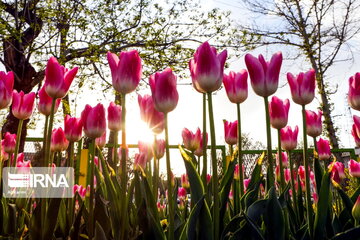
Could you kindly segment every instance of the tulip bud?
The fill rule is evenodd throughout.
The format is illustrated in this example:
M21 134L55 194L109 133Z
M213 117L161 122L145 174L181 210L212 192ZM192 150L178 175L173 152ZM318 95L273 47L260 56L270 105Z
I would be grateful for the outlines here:
M352 159L349 162L349 174L353 177L359 178L360 176L360 163Z
M22 91L19 93L15 90L14 89L13 94L12 112L15 117L20 120L25 120L30 118L33 112L34 106L35 97L35 93L33 92L26 94Z
M288 167L289 163L288 160L288 156L286 152L281 152L282 162L282 166L285 167L283 168ZM276 155L276 164L279 165L279 157L277 152Z
M332 181L338 184L340 184L341 180L345 179L346 177L344 170L344 166L343 163L339 162L332 162L334 163L330 164L329 168L331 172L331 177Z
M95 139L95 145L101 149L105 147L106 143L106 132L105 130L101 137Z
M359 223L360 221L360 194L357 198L357 199L353 206L352 211L352 215L357 223Z
M1 165L1 161L7 161L9 158L9 152L8 154L5 150L4 152L4 140L1 141L1 146L0 159L0 163Z
M251 82L252 87L256 94L260 96L266 97L271 95L275 93L278 87L279 75L282 62L282 53L278 52L273 55L270 62L266 62L263 56L260 54L258 58L255 57L250 54L245 54L245 62L250 76Z
M10 153L10 154L15 152L16 142L16 134L11 134L8 132L6 132L3 141L2 139L3 146L3 150L8 153Z
M31 162L30 160L26 161L24 159L24 153L20 153L17 157L16 167L20 169L20 172L24 173L28 173L30 169L29 169L31 166Z
M38 93L39 98L38 109L40 113L46 116L49 116L51 113L52 102L52 98L47 94L44 87L42 87ZM61 100L60 98L58 99L56 99L54 111L54 113L56 113L60 104Z
M209 184L211 180L212 176L209 174L207 174L206 178L207 184Z
M117 132L121 130L122 124L122 110L121 106L117 105L113 102L110 102L108 109L108 128L112 131Z
M140 168L143 169L145 169L147 161L147 155L143 153L141 153L137 154L139 153L135 154L134 161L134 170L140 170Z
M45 83L44 85L46 93L52 98L61 98L65 97L69 89L72 82L77 74L78 68L76 67L70 70L59 64L56 58L55 57L51 57L48 61L45 71Z
M138 96L138 101L140 108L140 116L142 120L146 122L150 129L156 134L160 134L164 129L164 113L157 111L155 108L152 97L148 95L144 95L143 97L139 95Z
M185 148L192 152L199 148L200 146L201 139L202 137L200 129L198 127L195 134L191 131L186 128L184 128L182 132L182 136L183 142Z
M360 74L359 72L349 78L349 83L348 100L349 104L352 108L356 110L360 110Z
M233 122L229 122L225 120L224 121L224 126L225 138L225 142L230 145L234 145L237 144L238 139L237 130L237 120Z
M249 177L248 179L244 179L244 193L245 193L247 189L249 184L251 181L251 180Z
M2 109L6 108L10 105L12 101L14 81L14 75L11 71L7 73L0 71L0 109Z
M70 117L69 115L66 115L64 123L64 127L65 137L66 137L68 141L73 142L79 141L80 140L82 136L83 124L81 118Z
M321 138L317 141L317 145L319 160L328 160L330 158L331 154L329 141Z
M150 161L153 157L152 149L152 145L150 143L142 142L143 141L138 141L138 143L139 153L144 154L146 158L146 162Z
M283 101L275 96L273 96L271 101L269 105L270 122L273 128L278 129L280 129L286 126L288 121L288 115L290 104L289 100L287 98Z
M173 111L177 105L179 97L176 87L176 76L173 74L172 69L168 68L162 72L158 72L150 76L149 84L150 84L154 105L156 110L160 112L167 113Z
M248 93L247 78L248 74L246 70L244 69L237 73L231 71L228 75L224 74L224 78L223 79L224 85L227 95L229 99L232 103L239 103L239 104L243 102L247 99Z
M196 149L194 153L195 155L199 157L203 156L203 143L202 132L201 134L200 144L199 148ZM208 134L208 133L206 133L206 137L205 144L207 148Z
M190 186L189 180L188 179L188 175L186 174L182 174L181 177L181 186L184 188L189 188Z
M227 56L227 51L225 50L218 55L215 48L210 46L208 42L205 42L199 46L194 55L194 58L190 60L189 65L192 81L194 88L198 91L202 93L210 93L218 90L221 86L223 79L223 71L225 63Z
M51 137L51 143L50 148L52 152L60 152L66 150L68 147L69 143L65 136L65 134L62 128L61 127L56 129L53 129Z
M81 121L83 122L85 135L90 138L97 139L95 138L101 137L106 130L106 125L105 110L102 104L98 103L95 107L91 107L90 105L86 105L84 110L82 111L81 116Z
M290 126L283 127L280 131L281 146L283 149L288 151L293 150L295 149L297 145L297 141L298 131L299 131L298 126L295 126L294 130L292 130Z
M300 105L305 105L311 103L314 98L315 94L315 76L316 74L314 69L312 69L305 73L302 73L304 72L299 73L296 77L290 73L287 74L287 77L291 92L292 98L294 102Z
M112 77L112 82L114 89L118 92L122 94L126 94L134 91L138 85L141 79L142 70L141 59L137 51L136 50L128 51L128 52L124 51L120 53L120 59L116 54L109 52L107 53L107 57Z
M160 159L164 156L165 152L165 140L163 139L157 139L156 142L155 147L155 151L154 151L156 158L156 159Z
M322 129L322 123L321 119L322 115L322 111L318 111L318 114L310 110L306 110L306 119L307 135L308 135L315 138L321 135Z

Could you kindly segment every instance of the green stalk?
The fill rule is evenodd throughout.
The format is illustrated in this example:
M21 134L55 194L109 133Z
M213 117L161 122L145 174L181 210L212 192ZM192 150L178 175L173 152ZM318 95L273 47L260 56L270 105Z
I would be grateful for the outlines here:
M293 164L291 156L291 152L289 151L287 151L288 158L289 162L291 175L290 174L291 178L290 177L291 181L292 193L293 203L296 215L298 216L297 197L296 199L296 197L295 182L293 176Z
M44 153L43 151L44 156L42 160L41 166L46 167L45 158L45 151L47 138L47 134L49 121L49 116L46 116L45 119L45 123L43 137L43 149Z
M208 93L209 115L210 126L211 146L211 157L212 163L213 177L212 175L213 180L212 184L213 190L213 217L214 239L219 239L219 225L220 221L219 217L219 199L218 178L218 170L216 152L216 142L215 133L214 118L213 113L212 98L212 94Z
M94 171L95 165L94 163L96 146L95 141L95 139L92 139L91 153L90 172L90 189L89 208L89 218L88 227L89 239L92 239L94 236L94 226L95 228L94 221Z
M313 223L311 198L310 186L310 182L309 164L308 159L307 144L306 123L306 116L305 105L302 105L303 128L303 139L304 143L303 156L305 171L305 176L306 196L306 202L307 216L307 220L309 228L309 232L311 239L313 236Z
M113 150L113 161L115 168L115 172L118 173L118 154L117 150L118 142L118 131L115 131L114 133Z
M168 195L169 216L169 229L168 238L169 240L173 240L174 238L174 231L175 227L174 220L175 211L174 206L175 206L173 196L172 176L171 171L170 160L169 143L168 138L169 140L168 133L168 117L167 113L164 113L165 119L165 135L166 153L166 157L167 175Z
M280 129L278 129L278 157L279 161L280 175L280 183L281 191L284 191L285 187L285 180L283 166L282 161L282 157L281 142L281 138Z
M239 168L240 186L240 190L239 188L240 194L240 198L243 196L244 192L244 177L242 169L243 162L242 157L242 139L241 122L241 118L240 105L241 104L237 103L237 108L238 132L238 158Z
M158 136L154 135L153 152L154 169L153 170L153 192L155 201L157 201L158 195L158 179L159 173L158 164L158 160L156 156L156 152L157 144L156 146L157 141L157 137Z
M127 214L126 195L127 183L126 158L126 150L127 146L126 139L126 94L121 94L122 117L122 135L121 156L121 161L120 165L121 169L120 173L121 183L121 190L122 188L121 197L121 209L123 210L121 214L121 239L126 239L126 227L127 229L126 222Z
M68 208L69 220L70 226L72 226L74 214L74 203L75 205L74 199L75 195L73 198L69 198L68 201ZM68 160L68 166L73 168L74 166L74 142L71 141L69 144L69 148L70 154Z
M54 98L53 97L52 102L50 117L49 124L47 131L48 131L46 138L47 137L46 141L45 150L45 167L49 166L50 161L51 157L50 145L52 132L54 118L54 114L56 99Z
M206 129L206 95L207 94L203 93L203 125L202 134L203 158L203 162L202 177L202 181L205 188L207 190L207 151L207 143L206 138L207 134Z
M23 120L21 119L19 119L18 128L17 130L16 143L14 155L13 162L13 167L16 167L17 158L19 150L21 135L23 123Z
M268 164L268 168L267 172L268 176L267 189L267 191L272 187L274 186L274 171L273 166L272 149L271 138L270 121L269 106L268 97L264 97L264 101L266 117L266 122L267 142L267 148Z

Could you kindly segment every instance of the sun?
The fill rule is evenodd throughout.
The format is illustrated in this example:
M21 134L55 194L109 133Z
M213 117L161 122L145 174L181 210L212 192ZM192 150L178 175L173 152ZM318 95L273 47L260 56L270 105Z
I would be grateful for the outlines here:
M154 133L148 128L147 124L140 119L141 118L137 118L135 119L131 119L131 121L127 121L127 138L128 144L137 144L139 140L140 141L147 143L153 143L154 139Z

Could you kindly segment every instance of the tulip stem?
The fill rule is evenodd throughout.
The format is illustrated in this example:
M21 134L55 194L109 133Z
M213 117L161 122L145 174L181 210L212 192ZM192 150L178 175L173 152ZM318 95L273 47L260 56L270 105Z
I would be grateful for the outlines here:
M172 176L170 162L170 157L168 135L168 114L164 112L165 130L165 136L166 156L167 175L168 195L169 216L169 233L168 238L171 240L175 239L174 238L174 213L175 215L174 208L175 204L174 203L173 195Z
M314 150L315 150L317 154L318 151L317 146L316 137L313 137L314 146Z
M283 166L282 159L281 141L281 136L280 129L278 129L278 156L280 172L280 181L281 191L284 191L285 187L285 182Z
M240 185L240 198L243 196L244 192L244 183L243 185L244 179L243 170L242 164L243 166L242 155L242 137L241 122L241 118L240 103L237 103L237 108L238 132L238 159L239 169ZM241 209L241 206L240 207Z
M303 152L303 156L305 171L305 177L306 195L306 199L307 219L309 230L310 238L314 237L313 236L313 227L312 206L311 201L310 182L309 164L308 159L307 147L306 118L306 114L305 105L302 105L303 128L303 139L304 145Z
M288 159L290 167L290 175L292 191L293 204L295 213L298 218L297 198L296 197L295 183L293 173L293 162L291 156L291 152L289 151L287 151Z
M267 175L268 174L267 190L274 186L274 172L273 167L272 148L271 138L270 121L269 106L268 97L264 97L264 101L266 117L266 122L267 142L267 149L268 165Z
M115 172L118 173L118 154L117 150L118 142L118 131L114 131L114 135L113 148L113 153L112 151L113 157L113 163L115 167Z
M94 234L94 170L95 166L94 162L95 158L95 154L96 146L95 139L92 139L91 153L90 172L90 188L89 207L89 217L88 228L89 238L90 240L93 238Z
M51 156L50 146L51 140L52 130L53 126L54 116L55 106L56 100L54 97L52 100L52 104L51 108L49 124L47 131L47 136L45 148L45 166L43 167L48 167L50 162Z
M212 165L213 177L212 175L213 180L212 184L213 190L213 209L214 239L219 239L219 200L218 179L218 174L217 169L218 171L216 152L216 143L215 132L214 119L212 101L212 93L208 93L209 116L210 127L211 149L211 155Z
M47 137L48 128L49 120L49 116L46 116L45 119L45 123L43 137L43 149L44 153L43 151L44 156L45 156L45 152ZM42 164L40 164L44 167L46 167L45 158L45 157L42 160Z
M127 177L127 170L126 172L127 167L126 150L127 146L126 139L126 94L121 94L121 100L122 112L121 116L122 120L122 138L120 166L121 168L120 174L121 180L121 187L122 191L121 196L121 209L123 210L121 214L121 239L126 239L126 233L125 233L127 226L126 227L127 209L126 201Z
M154 163L153 176L153 192L155 199L156 203L157 202L158 194L158 177L159 173L158 164L158 160L156 155L157 143L157 137L158 136L154 135L153 150L153 159Z
M21 119L19 119L18 127L17 132L16 139L16 143L14 155L13 162L13 167L16 167L17 158L19 150L21 135L23 123L23 120Z
M202 178L203 186L204 184L206 191L207 189L207 149L207 143L206 120L206 95L207 94L203 93L203 121L202 138L202 142L203 160Z

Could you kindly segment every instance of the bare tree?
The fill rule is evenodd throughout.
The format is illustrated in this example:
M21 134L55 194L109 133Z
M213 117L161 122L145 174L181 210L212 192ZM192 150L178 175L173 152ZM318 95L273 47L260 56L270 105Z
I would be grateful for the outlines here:
M260 39L257 46L272 45L284 45L293 47L299 50L291 57L298 58L301 54L305 55L311 66L316 72L318 92L321 97L321 109L325 118L324 125L331 144L333 148L339 148L338 140L336 134L336 129L331 115L332 105L329 98L331 94L335 93L337 89L331 91L327 78L326 73L336 62L343 61L349 61L352 57L351 48L348 43L360 30L358 9L359 11L359 0L310 0L306 1L302 0L243 0L246 7L253 13L258 16L270 16L278 22L277 27L266 25L261 26L254 24L241 27L246 31L258 35ZM344 58L340 58L339 53L343 50L348 50L348 55Z

